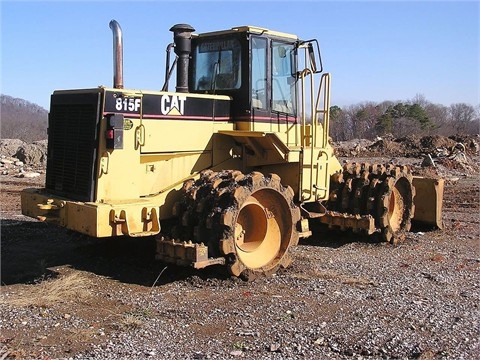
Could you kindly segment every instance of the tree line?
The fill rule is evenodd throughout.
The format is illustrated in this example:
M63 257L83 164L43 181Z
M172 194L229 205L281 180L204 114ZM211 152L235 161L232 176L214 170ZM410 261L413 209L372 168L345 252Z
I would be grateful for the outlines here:
M47 137L48 115L48 111L38 105L19 98L15 98L7 95L0 95L0 107L1 139L19 139L28 143L39 140L45 140Z
M360 138L373 139L378 136L389 134L396 138L414 134L419 136L432 135L439 135L448 136L456 134L480 134L480 105L475 107L464 103L456 103L449 106L434 104L428 101L422 96L416 96L413 100L401 102L384 101L380 103L366 102L343 107L335 106L330 107L330 136L337 141L342 141Z

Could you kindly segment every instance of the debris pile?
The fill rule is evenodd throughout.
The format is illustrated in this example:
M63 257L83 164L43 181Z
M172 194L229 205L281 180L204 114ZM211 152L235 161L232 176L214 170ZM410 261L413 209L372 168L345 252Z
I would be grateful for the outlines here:
M45 172L47 153L47 141L45 140L36 142L29 144L17 139L0 139L0 175L8 175L23 178L34 178L39 176Z
M480 169L478 162L472 160L472 156L479 155L478 142L471 140L467 142L467 146L462 142L455 143L455 145L447 147L437 147L429 153L423 155L423 160L421 164L422 167L431 167L435 168L441 165L445 171L459 171L463 173L477 173Z
M357 139L349 141L336 142L334 145L337 155L341 157L374 157L378 156L395 157L407 157L421 158L428 154L433 155L439 151L450 152L459 144L463 144L465 156L480 155L480 139L479 135L471 136L464 136L458 135L447 137L436 135L432 135L420 137L415 135L411 135L399 138L395 138L389 134L383 137L376 137L373 141L364 139Z

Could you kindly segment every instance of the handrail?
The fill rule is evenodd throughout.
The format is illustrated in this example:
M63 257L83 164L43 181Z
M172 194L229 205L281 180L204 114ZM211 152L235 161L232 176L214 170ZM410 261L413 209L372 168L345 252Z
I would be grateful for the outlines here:
M301 146L303 147L307 145L305 140L307 136L305 133L306 123L306 115L307 117L306 108L306 103L305 78L310 75L310 84L311 88L310 95L311 99L309 100L313 111L314 96L313 95L314 81L312 69L306 68L299 73L299 77L301 80L301 96L302 100L301 105L301 123L302 127L301 136ZM314 129L313 130L314 121L312 121L312 134L308 136L312 137L311 145L313 145L314 136L316 133ZM314 114L311 110L310 114Z
M302 46L304 49L304 59L305 69L297 73L301 86L301 119L300 144L302 148L309 148L310 152L310 164L307 165L310 171L307 188L308 194L304 199L302 195L303 191L303 176L301 176L301 188L299 196L301 201L309 201L313 196L317 197L317 190L326 190L317 188L314 182L314 169L317 164L317 177L318 175L318 159L324 155L326 156L326 165L328 169L329 155L324 149L328 146L329 134L330 100L330 91L331 77L329 73L322 74L317 93L313 75L322 71L316 71L314 64L309 57L310 55L308 47ZM307 135L307 106L310 106L309 114L311 118L310 130ZM304 171L303 150L301 156L301 175ZM310 103L307 105L307 87L309 86ZM318 133L320 124L324 126L320 138ZM317 158L315 158L316 148L320 149ZM310 75L310 81L308 85L306 78ZM302 44L311 43L308 40ZM325 176L329 176L327 171ZM320 120L320 113L322 116Z
M327 167L328 165L328 154L323 150L320 150L319 156L315 160L315 155L313 149L318 147L325 149L328 144L329 135L330 101L330 97L331 75L328 73L322 74L315 101L315 95L314 73L311 69L307 68L298 73L301 81L301 140L301 147L310 147L310 161L309 168L310 172L308 188L309 189L308 196L301 200L306 201L311 199L313 195L317 190L314 183L314 165L318 163L319 157L323 154L327 155ZM307 136L306 132L306 106L306 82L305 80L307 76L310 76L311 133ZM320 144L317 143L317 137L319 122L319 114L322 114L322 120L323 130ZM307 141L307 137L310 137L310 142Z
M316 123L319 123L317 118L319 113L322 113L323 117L322 121L323 127L322 142L321 147L324 148L328 145L329 130L330 108L330 91L331 77L330 73L323 73L321 79L317 99L315 107L315 115ZM323 92L323 109L319 109L320 101Z
M308 189L309 187L309 193L308 197L300 199L303 201L309 200L312 196L313 192L314 154L313 149L316 145L317 131L318 123L316 119L314 91L314 73L311 68L306 68L299 73L299 77L301 80L301 95L302 99L301 108L302 113L301 122L301 144L302 148L307 147L307 137L310 137L309 147L311 148L310 155L310 162L309 167L310 173ZM305 78L310 75L310 99L311 133L306 136L306 99Z

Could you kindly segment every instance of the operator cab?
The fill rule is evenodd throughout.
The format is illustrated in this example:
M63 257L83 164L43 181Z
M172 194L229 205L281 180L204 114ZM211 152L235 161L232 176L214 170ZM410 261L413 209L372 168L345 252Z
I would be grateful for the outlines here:
M292 35L255 27L238 27L230 30L193 35L192 40L192 49L189 70L189 92L196 93L229 95L233 98L231 108L233 120L243 122L269 122L282 120L295 121L297 117L297 94L296 79L298 38Z

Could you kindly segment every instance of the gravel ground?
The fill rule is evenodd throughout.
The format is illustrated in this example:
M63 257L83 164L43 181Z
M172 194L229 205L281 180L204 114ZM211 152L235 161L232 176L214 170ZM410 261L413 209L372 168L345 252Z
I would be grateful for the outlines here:
M479 249L480 227L478 174L451 170L446 185L444 217L445 229L427 232L416 230L408 234L405 242L397 246L369 242L344 233L318 233L293 249L294 264L272 277L246 282L230 277L220 268L213 267L198 271L165 265L154 261L154 242L150 239L95 240L79 236L21 216L18 192L26 187L43 185L44 174L34 179L2 177L1 199L2 283L0 302L0 359L226 359L233 358L256 359L371 359L474 359L479 352L479 278L480 262Z

